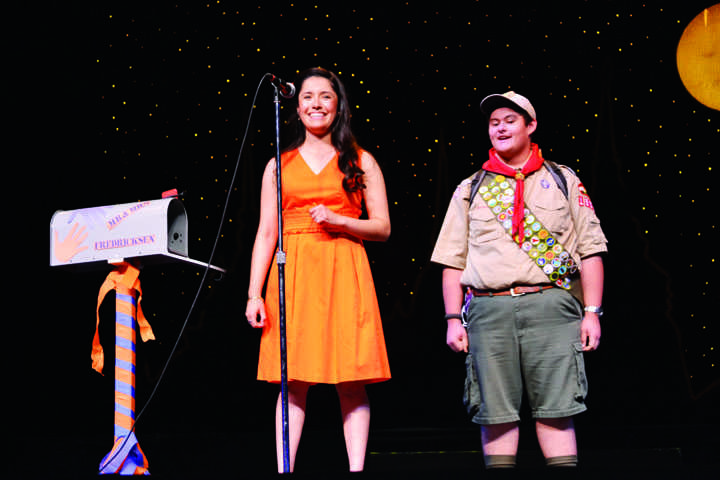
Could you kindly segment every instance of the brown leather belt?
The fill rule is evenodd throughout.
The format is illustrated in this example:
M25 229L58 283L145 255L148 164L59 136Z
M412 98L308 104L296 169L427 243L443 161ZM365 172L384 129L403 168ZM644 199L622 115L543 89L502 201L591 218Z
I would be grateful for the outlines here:
M499 291L491 290L479 290L472 287L468 287L469 291L475 296L519 296L532 293L536 293L548 289L555 287L552 285L537 285L535 286L517 286L513 287L508 290Z

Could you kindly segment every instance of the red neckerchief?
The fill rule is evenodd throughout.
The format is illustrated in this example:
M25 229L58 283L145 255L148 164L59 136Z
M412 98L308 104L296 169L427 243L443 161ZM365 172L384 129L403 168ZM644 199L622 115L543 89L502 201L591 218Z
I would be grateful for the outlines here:
M491 148L489 152L489 159L483 164L482 168L488 171L514 178L516 181L516 186L514 200L512 226L512 236L519 244L522 237L520 229L524 219L524 180L528 174L532 173L540 169L544 161L539 152L538 144L532 143L529 157L522 169L515 169L509 166L499 158L494 148Z

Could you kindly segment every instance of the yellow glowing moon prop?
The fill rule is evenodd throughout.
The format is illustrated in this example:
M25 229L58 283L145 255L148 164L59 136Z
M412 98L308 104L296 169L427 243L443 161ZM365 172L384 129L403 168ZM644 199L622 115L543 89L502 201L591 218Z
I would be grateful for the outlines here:
M704 10L691 21L685 29L679 42L677 50L677 66L680 77L685 87L694 98L703 104L713 109L720 110L720 3Z

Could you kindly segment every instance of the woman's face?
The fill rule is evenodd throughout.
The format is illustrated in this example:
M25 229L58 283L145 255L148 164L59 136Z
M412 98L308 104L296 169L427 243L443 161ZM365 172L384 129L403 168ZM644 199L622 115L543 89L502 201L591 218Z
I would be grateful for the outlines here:
M338 97L334 91L330 80L323 77L309 77L303 83L300 91L298 95L298 107L297 112L300 119L308 132L316 136L322 136L327 135L330 131L337 114Z

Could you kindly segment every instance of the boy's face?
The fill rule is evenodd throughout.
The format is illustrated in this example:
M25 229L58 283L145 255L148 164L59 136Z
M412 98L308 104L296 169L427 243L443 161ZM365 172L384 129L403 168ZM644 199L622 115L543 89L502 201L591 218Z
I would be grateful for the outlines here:
M535 130L538 123L534 120L526 125L524 118L521 114L509 108L499 108L492 112L488 122L488 131L490 140L495 150L500 157L504 159L510 159L527 150L530 146L531 142L530 136Z

